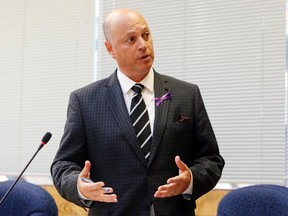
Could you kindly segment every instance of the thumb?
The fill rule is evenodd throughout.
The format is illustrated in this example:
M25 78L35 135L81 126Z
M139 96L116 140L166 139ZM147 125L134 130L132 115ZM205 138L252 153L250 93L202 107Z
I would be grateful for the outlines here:
M186 164L182 162L182 161L179 156L176 156L175 158L175 162L177 166L179 169L179 174L180 174L187 170L188 168Z
M91 164L89 160L87 160L86 162L85 160L85 165L81 172L79 176L82 177L89 178L90 171L91 167Z

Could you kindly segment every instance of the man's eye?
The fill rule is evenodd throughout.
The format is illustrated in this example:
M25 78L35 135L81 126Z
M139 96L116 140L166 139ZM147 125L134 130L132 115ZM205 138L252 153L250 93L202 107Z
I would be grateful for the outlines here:
M148 33L150 32L146 32L144 35L144 38L148 39L150 34Z
M133 37L129 37L131 38L128 38L128 42L134 42L135 39Z

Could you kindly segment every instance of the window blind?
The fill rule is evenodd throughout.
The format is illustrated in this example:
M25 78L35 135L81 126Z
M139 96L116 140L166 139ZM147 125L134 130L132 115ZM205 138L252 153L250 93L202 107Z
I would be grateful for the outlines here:
M208 2L196 0L176 1L169 0L155 1L129 1L125 0L104 1L100 0L95 12L93 0L73 1L63 0L59 1L53 0L49 1L37 0L4 1L0 3L0 96L1 100L0 113L0 143L1 147L0 156L1 163L0 174L12 174L19 173L35 151L44 133L49 130L53 135L48 145L42 150L25 173L49 173L49 168L58 147L63 131L69 94L72 90L92 82L94 64L93 60L94 45L96 49L95 80L109 76L114 70L116 65L106 51L101 27L103 19L113 8L126 7L138 10L146 17L152 31L156 57L154 67L158 72L176 77L199 85L219 144L220 150L226 162L221 182L235 184L272 183L283 184L286 178L287 162L286 136L287 108L285 28L285 1L244 0L240 1L217 0ZM99 21L94 23L95 13ZM93 35L97 36L95 45Z
M49 143L39 153L27 170L25 174L50 174L50 166L58 148L63 131L70 92L93 81L94 25L94 0L77 1L73 0L51 0L47 1L41 0L20 0L16 1L0 1L0 96L1 100L0 111L0 143L1 147L0 156L1 165L0 174L12 175L19 174L36 151L44 134L49 131L53 134Z
M176 2L171 0L155 1L141 1L115 0L113 1L99 1L99 22L101 23L108 13L115 8L130 8L140 11L145 17L151 29L155 48L155 59L154 68L159 72L199 85L212 124L219 144L220 150L226 162L220 183L241 184L270 183L285 184L286 168L286 96L286 86L285 82L286 72L285 33L285 1L244 0L240 1L217 0L212 1L189 0ZM96 67L96 79L101 79L111 74L116 66L105 50L103 33L99 34L97 42L98 63Z

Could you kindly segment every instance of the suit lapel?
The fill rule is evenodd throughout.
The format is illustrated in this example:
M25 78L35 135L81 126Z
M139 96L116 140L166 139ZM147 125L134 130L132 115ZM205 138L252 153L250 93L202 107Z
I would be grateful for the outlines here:
M150 157L151 155L149 165L152 162L155 156L160 144L166 124L168 112L169 110L170 100L166 100L168 101L163 101L159 106L155 106L155 113L154 126L152 143ZM167 93L171 91L171 90L168 84L168 81L164 79L161 75L154 71L154 82L155 98L160 97Z
M147 166L147 163L142 152L140 147L139 146L137 138L135 134L135 132L130 120L129 114L127 110L120 84L117 78L116 72L114 72L108 79L108 83L105 87L105 92L108 104L109 104L110 108L112 111L118 125L120 127L127 139L128 143L135 152L137 156L138 156L145 166Z

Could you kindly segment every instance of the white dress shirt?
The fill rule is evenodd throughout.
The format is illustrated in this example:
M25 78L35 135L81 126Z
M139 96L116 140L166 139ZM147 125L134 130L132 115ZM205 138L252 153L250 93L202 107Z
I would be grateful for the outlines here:
M154 73L152 67L149 72L144 79L140 82L144 87L141 93L147 108L150 122L151 133L153 134L153 129L155 114L155 101L152 99L155 98L154 89ZM136 84L136 82L132 80L125 75L118 69L117 72L117 77L120 83L121 88L123 93L124 100L128 111L129 114L130 112L131 103L134 92L131 88Z

